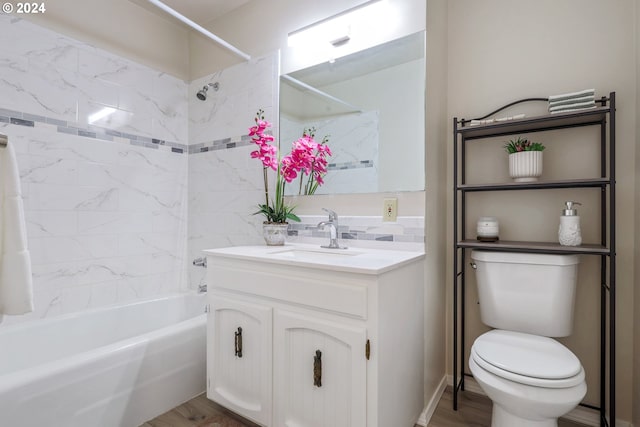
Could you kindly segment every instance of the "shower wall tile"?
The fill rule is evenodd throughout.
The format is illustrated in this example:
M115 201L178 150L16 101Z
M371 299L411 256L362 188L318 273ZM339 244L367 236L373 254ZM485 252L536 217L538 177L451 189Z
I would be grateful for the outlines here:
M107 106L118 110L99 122L101 126L125 132L184 144L187 140L187 83L168 75L8 15L0 15L0 51L2 59L0 63L0 93L4 94L0 102L0 107L78 124L81 128L95 123L89 117Z
M181 80L13 17L0 14L0 118L0 132L9 136L9 142L16 151L24 202L28 241L33 265L35 312L24 316L5 316L2 326L135 299L152 297L186 290L187 194L187 146L188 120L187 84ZM100 111L102 118L88 117Z
M277 99L279 55L275 53L242 63L191 82L189 86L189 144L204 143L247 134L247 130L253 123L256 111L261 108L265 111L265 117L272 122L277 123ZM195 93L209 83L219 82L219 89L216 93L212 87L208 91L206 101L201 101L195 97ZM273 134L277 134L276 128Z
M279 54L273 53L232 67L191 82L189 90L189 145L196 148L189 156L189 220L187 258L191 260L202 256L202 250L227 246L262 244L262 217L253 215L264 196L262 168L260 162L250 157L250 152L254 149L245 137L258 109L264 109L267 120L277 123L277 91L279 75ZM200 267L189 266L189 286L193 288L205 283L206 270ZM206 101L200 101L193 95L209 82L219 82L219 91L209 89ZM278 129L273 129L275 135Z

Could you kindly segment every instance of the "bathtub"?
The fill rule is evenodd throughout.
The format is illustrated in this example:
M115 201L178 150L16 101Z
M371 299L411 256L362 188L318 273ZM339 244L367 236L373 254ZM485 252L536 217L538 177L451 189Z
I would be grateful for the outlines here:
M183 294L116 307L93 310L26 324L21 324L0 328L0 426L23 427L44 426L53 427L135 427L205 391L206 365L205 359L206 321L204 311L205 295Z

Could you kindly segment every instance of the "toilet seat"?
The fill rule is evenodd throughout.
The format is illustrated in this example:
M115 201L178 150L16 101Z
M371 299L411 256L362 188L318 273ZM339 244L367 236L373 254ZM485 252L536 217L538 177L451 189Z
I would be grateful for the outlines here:
M551 338L503 330L492 330L482 335L476 339L471 350L471 356L476 363L485 370L498 376L521 384L547 388L568 388L579 384L584 381L584 371L577 357L563 345Z

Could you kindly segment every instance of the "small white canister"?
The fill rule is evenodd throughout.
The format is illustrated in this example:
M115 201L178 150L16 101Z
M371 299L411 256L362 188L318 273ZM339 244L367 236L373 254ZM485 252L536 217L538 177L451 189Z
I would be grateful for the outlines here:
M477 240L482 241L494 242L499 240L499 225L498 220L494 217L480 217L477 222Z

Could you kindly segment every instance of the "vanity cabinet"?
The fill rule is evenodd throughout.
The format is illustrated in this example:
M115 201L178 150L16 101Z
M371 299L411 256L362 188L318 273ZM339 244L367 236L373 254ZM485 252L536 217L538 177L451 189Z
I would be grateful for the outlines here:
M220 296L211 300L209 304L207 369L209 373L208 384L208 396L219 403L260 423L267 423L271 416L272 365L271 361L272 345L272 309L268 306L231 299Z
M275 407L275 426L366 426L366 345L367 333L364 327L348 326L307 315L281 310L274 312L274 395L275 401L281 403Z
M266 247L221 248L207 251L208 316L207 337L207 397L248 419L266 427L413 427L424 406L423 379L424 352L423 301L424 271L423 254L414 252L378 251L344 252L333 260L331 251L320 252L327 259L310 261L277 256L277 249ZM237 336L242 328L242 350L239 356ZM346 262L341 256L354 256Z

